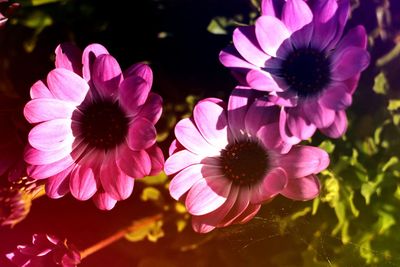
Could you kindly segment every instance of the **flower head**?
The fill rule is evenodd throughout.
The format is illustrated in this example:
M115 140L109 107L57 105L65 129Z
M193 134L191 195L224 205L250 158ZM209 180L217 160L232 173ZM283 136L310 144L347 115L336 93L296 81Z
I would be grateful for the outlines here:
M32 245L18 245L14 252L8 253L6 256L11 262L20 267L32 267L39 266L54 267L58 266L67 267L72 267L77 266L80 262L80 256L79 252L75 247L65 240L61 240L53 236L45 234L34 234L32 240Z
M132 66L123 73L117 61L99 44L91 44L81 53L76 47L69 44L63 44L56 48L56 68L48 74L46 82L38 81L31 88L31 101L25 106L24 113L27 120L35 125L28 137L30 145L25 154L29 175L36 179L47 179L46 192L52 198L61 197L70 191L74 197L80 200L86 200L92 197L96 205L101 209L112 209L117 201L128 198L132 192L135 178L139 178L161 171L164 159L160 149L156 145L156 131L154 125L159 119L162 109L162 100L160 96L150 91L152 83L152 71L147 65L139 63Z
M286 142L293 144L312 136L317 128L327 135L334 138L341 136L346 130L347 123L345 109L351 105L353 94L359 80L360 74L369 64L369 55L366 50L367 38L365 30L361 25L350 30L342 37L349 11L349 0L318 0L314 1L292 0L282 1L262 0L262 14L256 21L255 25L236 28L233 35L233 45L223 50L220 55L220 61L226 66L230 68L242 84L258 90L269 92L269 101L281 107L280 121L281 125L281 134Z
M292 146L284 142L279 134L279 123L277 119L279 109L265 101L254 101L253 91L246 88L237 88L231 94L227 108L221 100L212 98L201 101L194 107L193 118L182 119L176 126L175 130L176 140L171 144L170 155L165 164L165 172L169 175L174 175L169 187L171 196L175 199L184 201L189 213L193 215L192 224L196 232L208 232L217 227L222 227L235 223L243 223L253 218L258 211L262 203L280 194L286 197L297 200L307 200L316 197L319 193L320 186L316 174L326 168L329 163L328 153L318 148L309 146Z

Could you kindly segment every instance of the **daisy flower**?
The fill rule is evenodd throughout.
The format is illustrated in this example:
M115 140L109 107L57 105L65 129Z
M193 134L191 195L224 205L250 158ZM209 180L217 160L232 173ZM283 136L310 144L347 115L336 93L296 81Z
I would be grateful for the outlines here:
M269 101L281 107L280 116L280 132L286 142L294 144L311 137L318 128L328 136L334 138L340 137L346 131L347 123L345 109L352 104L352 95L356 89L361 72L368 66L370 58L366 50L367 36L363 26L358 26L350 30L342 37L344 29L348 17L350 5L348 0L319 0L313 1L293 0L281 1L263 0L261 6L262 15L256 20L255 25L239 27L233 32L233 45L223 50L220 54L220 60L222 64L231 69L241 84L257 90L266 91L269 95Z
M187 118L180 121L175 128L176 139L170 147L170 155L165 164L165 172L173 177L170 183L170 194L174 199L184 201L188 212L193 215L191 224L196 232L206 233L217 227L223 227L236 223L244 223L253 218L260 208L262 203L271 199L279 194L294 200L307 200L315 198L319 194L320 185L316 174L325 169L329 163L329 157L326 152L316 147L285 144L279 134L279 123L277 119L279 108L272 106L267 101L254 101L254 90L238 87L232 92L227 107L220 99L210 98L201 101L194 107L193 118Z
M46 81L38 81L31 88L31 100L25 105L24 114L27 120L34 125L28 136L29 145L25 153L25 160L29 165L27 169L29 175L36 179L46 179L46 193L53 198L59 198L70 192L78 200L86 200L93 197L95 204L101 209L112 209L118 200L126 199L131 195L134 184L134 178L139 178L162 171L163 161L162 151L156 145L156 130L154 126L162 112L162 100L160 96L150 92L153 77L151 69L146 64L135 64L123 73L118 63L103 46L96 44L89 45L82 53L75 47L69 44L63 44L56 48L56 68L48 73Z

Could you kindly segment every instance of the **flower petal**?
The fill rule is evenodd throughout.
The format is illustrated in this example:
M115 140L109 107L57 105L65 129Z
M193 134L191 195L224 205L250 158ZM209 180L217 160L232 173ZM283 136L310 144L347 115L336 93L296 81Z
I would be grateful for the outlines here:
M203 179L202 168L203 170L204 165L200 164L196 164L188 167L184 169L175 176L171 181L169 186L169 190L170 194L175 200L179 200L195 183L201 179Z
M82 56L83 72L83 77L87 82L91 81L92 77L93 65L96 58L100 55L105 54L109 54L109 53L105 47L99 44L89 44L84 50Z
M119 101L124 109L127 110L130 116L136 116L147 99L150 91L150 87L148 83L142 78L138 76L132 76L122 81L119 91Z
M365 49L367 47L367 43L368 39L367 38L367 34L365 29L363 25L359 25L349 30L346 35L342 38L337 47L337 51L340 51L352 46L363 48Z
M271 103L263 100L256 100L250 106L245 118L245 122L246 132L255 137L261 127L269 124L276 123L279 113L279 109Z
M235 47L244 59L245 58L248 62L260 67L264 67L265 63L271 57L263 51L258 43L255 33L255 26L242 26L244 27L239 27L234 30L233 35L233 42Z
M91 167L86 164L82 165L77 164L71 173L70 180L70 184L69 182L71 194L77 199L82 201L86 200L90 198L94 195L97 190L97 183L94 175L94 171Z
M41 98L52 98L54 97L50 91L47 87L43 82L44 81L39 80L33 84L30 90L30 95L32 99Z
M248 72L246 76L246 80L249 86L253 88L258 90L270 92L279 92L283 91L283 89L279 87L275 80L274 79L271 74L265 71L253 69Z
M76 109L76 105L74 103L62 100L56 99L41 98L37 99L34 99L30 101L25 105L24 110L24 115L28 122L32 123L36 123L41 122L57 119L71 118L73 113Z
M71 119L57 119L41 123L35 126L30 132L28 138L31 146L39 150L47 151L54 150L58 150L63 148L68 145L72 145L74 138L72 134L71 123Z
M250 202L253 204L259 204L264 202L274 197L282 191L286 186L288 182L288 178L286 173L284 169L279 167L270 171L263 179L259 184L254 185L251 189L251 197Z
M311 146L294 146L287 154L278 156L274 165L282 167L286 172L289 178L289 179L296 178L304 177L312 174L316 174L324 170L328 167L330 162L328 153L320 148Z
M146 101L142 107L138 115L147 119L154 124L158 121L162 113L162 107L163 101L161 96L152 92L150 92Z
M316 126L308 120L306 116L304 114L301 105L297 107L291 108L287 108L287 116L286 121L288 129L289 129L293 136L295 136L303 140L307 140L309 138L314 134L316 130Z
M286 26L288 30L292 32L292 33L301 29L312 21L313 15L308 5L305 1L301 0L287 0L283 8L282 15L282 20Z
M336 111L335 116L335 118L332 124L326 128L321 128L320 131L326 135L331 138L338 138L342 136L346 132L347 128L347 120L345 111Z
M278 49L282 46L284 40L288 39L290 35L289 32L283 22L278 19L274 17L268 16L261 16L256 20L255 27L255 31L257 38L258 42L263 50L270 56L276 57Z
M237 86L233 91L229 98L227 113L228 115L228 121L229 127L234 137L238 140L242 137L245 130L245 117L247 113L247 110L249 106L250 98L252 96L252 92L251 88Z
M156 140L156 130L153 124L149 121L143 117L139 117L134 120L129 127L128 134L128 145L132 150L136 151L148 148L154 144Z
M149 174L151 176L157 175L163 170L165 161L163 153L161 149L155 144L146 150L150 158L151 164L151 170Z
M66 69L58 68L50 71L47 77L47 83L50 90L52 94L56 98L62 100L70 101L78 105L82 103L86 96L89 90L89 86L86 81L76 74Z
M67 168L59 173L51 177L46 181L45 188L46 193L50 198L57 199L62 197L66 195L69 191L69 180L70 174L75 165L71 165L71 166Z
M109 194L103 191L99 191L93 196L93 200L96 206L101 210L112 210L117 202L117 200L113 199Z
M71 43L63 43L59 45L58 45L56 49L55 50L55 64L56 68L64 68L76 73L80 76L82 75L82 54L81 50Z
M28 164L37 165L43 165L55 162L64 158L70 154L72 150L72 146L70 147L67 146L57 150L44 151L36 149L28 145L26 149L25 148L24 159Z
M300 138L296 136L292 133L291 132L288 126L287 121L288 114L287 108L281 107L279 118L279 130L283 141L288 144L293 145L298 143L302 140Z
M310 121L315 124L317 128L324 128L332 124L333 121L335 116L335 111L327 108L321 105L317 102L315 100L311 100L309 101L303 105L303 110L305 114Z
M289 181L286 187L281 193L284 196L291 199L304 201L313 199L318 196L318 195L320 191L320 184L318 179L316 175L312 175L304 177L295 179L289 179Z
M104 54L99 56L94 60L93 67L92 76L93 82L98 93L104 98L108 99L112 99L117 96L119 86L123 78L121 69L118 63L115 58L108 54Z
M223 176L209 176L199 180L194 184L188 193L186 199L185 204L189 213L193 215L203 215L211 212L215 210L224 204L229 194L232 182L227 179Z
M223 149L228 143L228 130L226 114L224 108L217 104L213 102L209 101L202 101L197 104L194 108L193 114L194 120L200 132L206 141L212 145L219 149Z
M219 55L219 59L220 61L225 67L234 68L252 69L256 68L255 66L249 63L244 59L242 57L238 52L235 47L231 46L229 46L221 51Z
M229 225L235 222L236 219L243 213L244 213L249 206L250 196L251 198L250 190L248 186L244 186L240 187L239 193L234 205L233 205L231 209L225 217L220 223L219 226L224 227ZM233 188L236 185L232 185Z
M119 168L129 176L135 178L142 178L150 174L151 168L151 160L148 153L144 150L134 151L130 149L125 145L121 145L121 146L117 148L117 164Z
M332 56L332 64L331 62L332 68L331 70L332 74L332 79L336 81L343 81L350 78L355 75L367 68L370 61L370 57L368 53L365 49L357 47L349 47L341 51L335 52Z
M194 124L191 119L187 118L178 122L175 128L175 135L180 144L181 144L186 148L195 154L208 156L219 155L219 150L215 147L209 144L200 133Z
M141 63L136 63L124 71L124 77L127 78L131 76L138 76L144 79L149 85L149 87L152 87L153 77L153 73L151 69L147 64Z
M119 200L123 200L128 198L131 194L133 190L134 184L134 179L130 177L126 174L117 166L116 161L115 152L108 152L102 165L100 169L100 178L101 184L105 191L107 193L114 199Z
M200 163L203 157L193 153L188 150L185 149L177 152L173 154L166 160L164 170L167 175L170 175L175 173L189 166Z
M332 109L336 111L341 110L343 110L350 106L352 102L352 98L351 94L347 92L348 90L347 86L346 86L342 83L334 83L327 88L319 101L323 105L327 108Z

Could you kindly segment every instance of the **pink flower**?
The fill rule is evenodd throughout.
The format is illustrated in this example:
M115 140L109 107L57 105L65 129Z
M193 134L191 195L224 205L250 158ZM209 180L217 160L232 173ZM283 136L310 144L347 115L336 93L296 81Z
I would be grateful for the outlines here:
M51 198L60 198L70 191L74 197L80 200L86 200L92 197L96 205L101 209L112 209L118 200L126 199L132 194L134 179L157 173L162 170L164 159L161 151L156 145L156 130L154 126L162 113L162 100L160 96L150 92L152 81L152 71L147 65L139 63L134 65L123 73L118 63L103 46L96 44L89 45L82 53L75 47L69 44L63 44L56 48L56 68L48 74L46 82L38 81L31 88L31 101L25 106L24 113L27 120L35 125L28 137L30 145L25 154L29 175L36 179L47 179L46 192Z
M22 267L37 267L42 266L51 267L55 266L72 267L77 266L80 262L80 256L79 252L75 247L65 240L61 240L51 235L39 234L34 234L32 240L32 245L18 245L15 251L7 254L6 257L17 266Z
M279 123L276 118L280 110L275 106L265 106L270 103L263 101L253 101L254 90L249 90L245 88L236 88L230 97L227 109L221 100L212 98L201 101L194 107L193 118L182 119L176 126L175 131L176 139L170 147L170 155L165 164L165 172L169 175L174 175L169 188L171 196L175 199L184 201L188 212L193 215L192 220L192 225L195 231L203 233L211 231L216 227L222 227L235 223L244 223L253 218L258 211L262 203L280 194L293 200L308 200L314 198L319 194L320 186L316 174L326 168L329 163L329 157L327 153L319 148L308 146L292 146L284 143L279 135Z
M20 4L18 3L11 3L7 0L0 0L0 28L3 28L8 20L9 17L13 15L13 14L20 6Z
M356 89L361 72L368 66L370 58L366 50L367 38L365 30L362 25L352 29L342 38L349 11L349 0L318 0L314 1L292 0L282 1L262 0L262 16L257 19L255 25L242 27L238 27L233 34L233 46L224 49L220 54L220 62L230 68L242 84L269 93L269 101L281 107L280 117L281 129L281 134L285 141L294 144L312 136L317 128L330 137L337 138L345 133L347 125L345 110L352 102L352 95ZM273 3L280 2L282 7L281 13Z

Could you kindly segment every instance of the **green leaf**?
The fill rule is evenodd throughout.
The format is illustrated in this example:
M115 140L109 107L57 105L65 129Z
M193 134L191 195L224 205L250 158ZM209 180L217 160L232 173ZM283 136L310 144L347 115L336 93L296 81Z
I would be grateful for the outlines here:
M207 31L214 34L219 35L226 35L227 33L228 32L224 29L227 27L228 23L228 22L227 18L223 17L214 17L216 18L212 19L207 28Z
M385 74L383 73L385 72L381 72L375 77L374 82L373 90L378 94L387 94L387 93L389 89L389 85Z
M161 193L157 188L151 187L147 187L142 191L141 198L144 201L158 201L160 199Z
M400 108L400 99L390 99L389 101L388 110L393 111L394 111Z
M330 154L333 153L333 152L335 148L335 144L334 144L329 140L324 140L324 141L320 143L319 147L324 150L328 153Z

